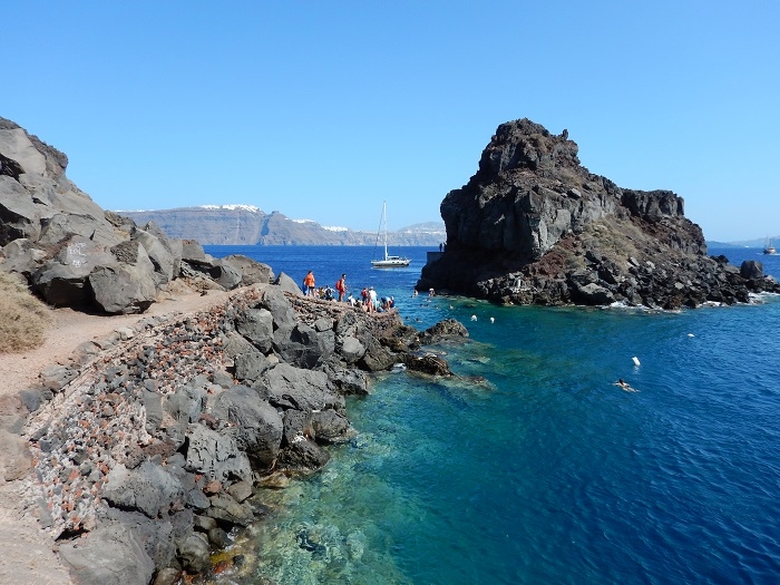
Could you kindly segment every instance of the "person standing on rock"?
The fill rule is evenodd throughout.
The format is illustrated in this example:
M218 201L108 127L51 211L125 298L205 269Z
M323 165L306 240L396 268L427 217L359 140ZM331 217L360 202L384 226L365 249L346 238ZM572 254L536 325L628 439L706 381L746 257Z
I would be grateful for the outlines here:
M303 281L304 287L304 296L313 296L315 288L315 278L313 274L313 271L309 270Z
M341 302L343 301L346 290L346 274L342 274L341 278L336 283L335 287L338 292L338 301Z

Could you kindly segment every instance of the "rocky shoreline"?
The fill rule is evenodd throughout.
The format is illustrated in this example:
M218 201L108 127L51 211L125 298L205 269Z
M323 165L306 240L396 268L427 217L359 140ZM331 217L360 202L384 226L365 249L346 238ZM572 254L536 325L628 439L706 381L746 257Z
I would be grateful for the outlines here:
M30 508L37 511L40 524L57 543L59 554L70 570L72 579L79 584L173 584L186 574L209 573L212 552L229 545L231 528L249 525L268 512L260 498L252 497L260 486L284 487L292 476L315 472L328 462L327 445L350 439L354 432L345 413L345 395L369 392L371 374L404 361L408 368L447 375L447 364L420 350L421 343L468 335L459 323L448 321L425 333L404 325L396 312L368 315L345 304L303 298L295 285L282 277L279 284L258 284L236 290L226 302L196 314L141 319L136 327L120 329L109 339L87 342L76 351L71 365L50 367L42 373L36 386L19 392L20 408L13 428L28 441L30 468L25 490Z

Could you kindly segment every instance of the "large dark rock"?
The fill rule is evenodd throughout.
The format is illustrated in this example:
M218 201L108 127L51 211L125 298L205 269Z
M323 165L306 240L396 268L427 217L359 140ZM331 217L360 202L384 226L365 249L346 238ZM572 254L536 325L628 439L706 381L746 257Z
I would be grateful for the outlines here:
M119 465L109 472L106 484L103 489L103 497L113 506L127 510L138 510L150 518L156 518L161 514L182 504L184 493L183 489L178 479L170 474L164 467L145 461L138 468L131 470L126 469L123 465Z
M242 385L238 385L220 394L209 405L210 414L222 420L228 421L233 425L231 429L238 448L244 451L257 466L264 468L271 466L278 453L282 436L282 418L275 408L261 398L257 391Z
M238 449L234 438L220 434L199 424L194 424L189 426L186 438L186 469L203 475L208 478L227 483L238 480L251 480L251 467L247 455Z
M298 368L286 363L281 363L264 373L261 379L261 393L268 399L271 404L284 409L291 408L310 411L331 408L343 413L345 405L344 397L334 392L326 374L322 372Z
M447 246L441 258L424 267L417 290L433 288L510 304L568 304L603 305L618 301L634 305L669 308L698 305L706 301L732 302L746 297L751 290L780 290L776 281L727 273L721 262L708 257L702 229L684 216L684 201L670 190L642 191L621 188L605 177L593 174L579 164L577 144L568 139L567 131L555 136L539 125L525 119L501 124L482 154L477 172L464 187L449 192L440 206L447 231Z
M64 561L70 566L71 574L80 585L148 585L155 569L153 561L144 549L143 543L136 533L119 523L103 523L94 531L79 539L61 544L59 550Z

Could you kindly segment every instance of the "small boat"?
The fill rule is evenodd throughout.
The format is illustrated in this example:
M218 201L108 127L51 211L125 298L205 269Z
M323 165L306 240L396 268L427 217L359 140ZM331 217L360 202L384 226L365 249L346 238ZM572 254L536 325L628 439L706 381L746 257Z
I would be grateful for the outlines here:
M776 249L772 244L772 240L768 238L765 246L763 250L763 254L769 255L773 255L776 254Z
M380 235L383 235L383 244L384 254L382 258L378 259L373 259L371 262L372 266L376 268L386 268L405 267L409 265L410 261L408 258L396 255L388 255L387 240L386 200L383 203L382 214L380 222L380 226L377 238L378 240Z

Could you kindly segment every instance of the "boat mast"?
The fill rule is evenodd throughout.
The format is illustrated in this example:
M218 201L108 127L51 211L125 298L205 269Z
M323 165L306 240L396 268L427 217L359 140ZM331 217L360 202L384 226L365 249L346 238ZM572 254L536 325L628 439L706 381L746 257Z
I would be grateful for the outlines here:
M387 240L387 229L386 206L386 199L383 203L382 217L383 221L384 243L384 259L386 260L388 259Z

